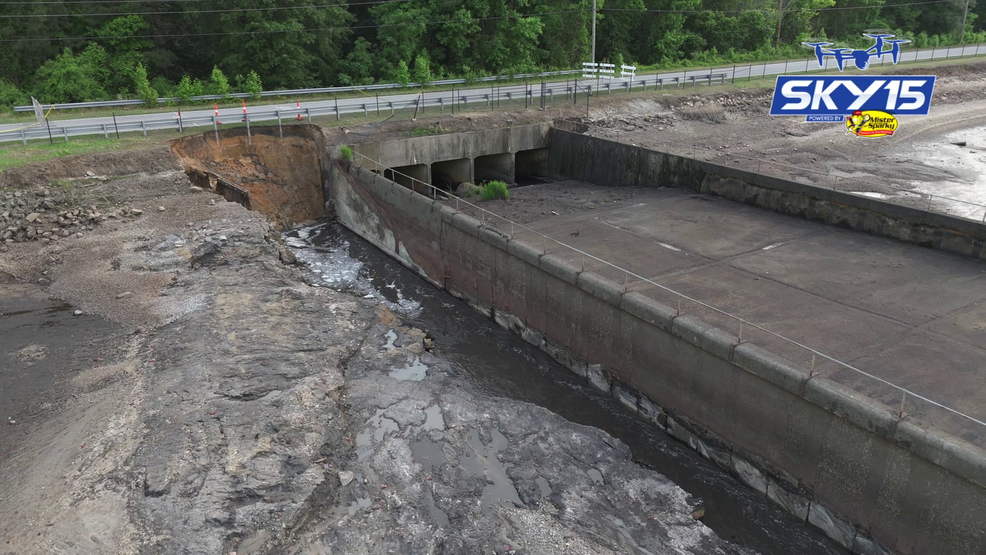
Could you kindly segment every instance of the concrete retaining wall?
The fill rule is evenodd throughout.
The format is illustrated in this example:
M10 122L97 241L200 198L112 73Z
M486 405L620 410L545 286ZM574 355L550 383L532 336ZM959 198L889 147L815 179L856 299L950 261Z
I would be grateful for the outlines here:
M902 206L875 199L772 177L578 134L553 128L550 133L550 176L555 179L570 179L611 186L676 186L811 220L891 238L986 261L986 225L974 221Z
M615 284L590 272L582 272L549 254L485 227L478 221L361 168L332 164L332 193L341 222L435 284L468 301L506 327L547 352L574 371L780 505L819 528L855 553L885 553L882 545L905 554L986 553L986 454L977 448L897 419L891 410L821 377L808 380L804 374L779 362L768 353L690 316L677 316L674 310L636 292L625 293Z
M525 150L545 148L547 144L547 137L552 125L545 123L540 124L492 129L476 133L458 133L367 143L352 145L353 150L385 166L392 167L431 163L465 158L473 159L479 156L497 155Z

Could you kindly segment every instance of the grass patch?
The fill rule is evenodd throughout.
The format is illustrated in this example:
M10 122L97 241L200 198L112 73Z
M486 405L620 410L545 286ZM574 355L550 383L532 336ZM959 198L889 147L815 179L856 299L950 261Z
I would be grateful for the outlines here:
M352 162L353 158L353 152L350 147L346 145L341 145L340 150L343 160L348 163Z
M414 129L411 133L411 137L417 137L437 135L445 134L451 132L451 129L443 127L439 124L436 124L432 126Z
M30 142L26 147L18 142L3 143L0 147L0 171L27 164L49 160L61 157L115 151L133 149L158 144L163 142L161 138L140 136L117 139L91 138L74 138L68 142L56 140L54 144L50 144L47 140Z
M505 200L509 198L509 194L507 186L503 181L495 180L487 183L483 186L480 194L480 198L485 201L497 199L503 199Z

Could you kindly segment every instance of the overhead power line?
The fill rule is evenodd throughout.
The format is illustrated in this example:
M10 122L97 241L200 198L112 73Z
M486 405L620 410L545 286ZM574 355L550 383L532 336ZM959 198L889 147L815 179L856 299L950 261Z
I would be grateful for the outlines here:
M600 8L599 11L604 12L658 13L682 13L686 14L695 13L716 13L729 14L751 12L777 13L776 9L723 10L710 10L706 9L680 10L648 9L616 8ZM953 0L928 0L930 1L904 3L886 4L878 6L852 6L808 9L808 11L821 12L848 10L863 10L865 9L874 10L897 7L949 3L953 3ZM787 12L795 10L784 10Z
M78 5L117 4L162 4L185 3L204 3L221 4L224 0L91 0L75 1L41 0L36 1L28 0L2 0L0 5ZM357 6L366 3L379 3L377 2L355 2L347 4L351 6ZM409 1L407 0L388 0L392 2Z
M555 15L593 11L589 8L538 13L457 19L416 23L403 23L368 25L338 26L313 28L253 31L240 31L217 33L158 34L101 37L91 36L5 39L0 39L0 43L21 42L98 40L117 39L166 38L244 35L326 31L352 29L350 30L426 25L435 25L447 23L500 20L521 17L536 17L544 15ZM345 7L391 3L403 3L415 0L369 0L369 1L347 4L338 3L303 6L285 6L281 7L157 12L138 12L95 14L35 14L4 16L10 18L33 18L68 17L144 15L187 15L221 13L292 10L312 8ZM677 10L601 8L600 12L646 13L677 13L681 14L710 13L737 14L751 11L769 13L775 13L773 9L739 10ZM879 6L856 6L821 8L810 11L822 12L846 10L879 9L897 7L949 3L953 0L926 0L928 1L891 4ZM181 1L206 1L204 0L177 0ZM18 2L0 2L0 4L16 3ZM80 4L86 2L74 2Z
M121 12L99 13L76 13L8 15L7 18L48 18L71 17L116 17L134 15L188 15L243 12L275 11L339 7L348 7L348 4L315 4L302 6L288 6L257 8L220 9L212 10L191 10L144 12ZM372 2L366 2L366 4L377 4L386 3L391 0L381 0Z
M528 14L518 14L506 16L493 16L477 18L466 18L410 23L402 23L367 25L338 26L296 29L288 29L253 31L238 31L215 33L152 34L144 35L56 37L38 38L0 39L0 43L20 42L104 40L119 39L181 38L186 37L227 36L311 32L342 30L349 30L417 26L436 25L450 23L473 22L514 19L584 12L588 12L592 9L576 9Z
M131 15L189 15L246 12L265 12L340 7L345 8L392 3L403 3L415 0L370 0L362 2L306 5L302 6L279 6L248 8L132 12L35 14L4 15L6 19L54 18L71 17L119 17ZM0 5L73 5L143 3L147 4L179 2L186 3L196 3L207 2L217 4L223 0L98 0L79 2L40 1L36 2L18 0L14 1L0 1ZM706 13L736 14L750 12L776 13L774 9L723 10L691 9L684 10L666 9L599 8L600 12L661 13L672 13L683 14ZM819 8L810 10L820 12L851 10L873 10L896 7L939 4L952 2L952 0L926 0L928 1L888 4L877 6L854 6Z
M366 2L350 3L318 4L295 6L280 6L249 8L190 10L143 12L138 11L124 12L98 13L94 12L88 13L33 14L8 15L4 18L42 18L65 17L115 17L133 15L188 15L218 13L248 12L292 10L318 8L341 7L347 8L368 5L375 5L389 3L403 3L415 0L371 0ZM9 4L35 4L31 2L0 2L0 5ZM130 2L140 2L143 0L130 0ZM202 0L179 0L197 2ZM65 4L58 2L50 2L50 4ZM75 4L83 4L82 1Z

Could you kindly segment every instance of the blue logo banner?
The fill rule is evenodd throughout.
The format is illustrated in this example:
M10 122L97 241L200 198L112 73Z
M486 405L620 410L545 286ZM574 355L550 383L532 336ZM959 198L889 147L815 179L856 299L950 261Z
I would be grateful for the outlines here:
M770 116L822 116L849 115L856 111L882 111L898 115L928 115L936 76L849 76L843 75L810 77L778 75L770 110Z

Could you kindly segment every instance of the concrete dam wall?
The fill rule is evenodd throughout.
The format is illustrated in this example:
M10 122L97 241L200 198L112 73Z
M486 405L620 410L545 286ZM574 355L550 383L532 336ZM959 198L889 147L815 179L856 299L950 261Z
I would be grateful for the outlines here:
M791 181L588 136L553 128L550 134L550 178L575 180L610 186L645 186L672 185L805 219L894 239L981 260L986 260L986 225L970 220L908 207L848 193Z
M823 377L809 377L760 348L662 304L508 236L478 220L386 178L385 164L406 165L407 160L397 157L379 166L322 162L329 177L327 184L339 221L434 284L462 298L620 400L628 408L684 442L767 497L822 530L853 553L986 553L986 463L982 451L941 433L901 420L895 411ZM762 184L730 170L556 130L546 131L550 175L612 185L677 184L775 207L794 206L795 184ZM865 229L882 220L884 232L930 228L937 217L903 212L900 220L890 221L886 208L875 204L872 216L851 216L866 209L871 198L826 199L839 209L839 222ZM420 146L404 145L429 167L453 154L467 161L496 154L461 147L481 143L481 133L468 137L443 137L458 149L421 156ZM938 220L931 246L975 257L976 230L945 237L954 222ZM511 134L534 136L542 131L498 130L500 146L523 144ZM385 156L384 142L364 149L365 156ZM526 149L510 148L499 153L545 148L535 143L523 143ZM822 209L805 200L804 218ZM620 161L619 169L608 169L603 160ZM903 226L904 216L917 218Z
M358 155L357 163L366 164L361 155L379 164L381 175L413 189L412 179L446 190L454 190L459 183L498 180L513 184L517 174L539 175L547 171L548 135L551 128L550 123L523 126L495 129L482 133L457 133L359 144L352 147Z

